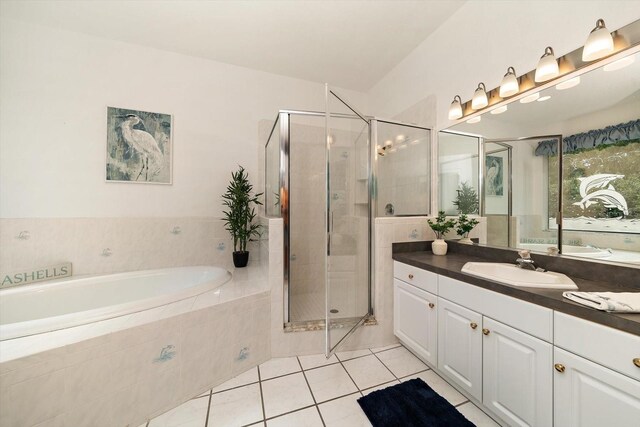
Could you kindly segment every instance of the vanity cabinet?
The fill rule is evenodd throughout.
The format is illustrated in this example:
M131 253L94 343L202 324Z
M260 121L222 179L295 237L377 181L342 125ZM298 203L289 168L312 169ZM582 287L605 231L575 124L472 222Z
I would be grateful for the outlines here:
M442 298L438 298L438 369L460 387L478 400L482 401L482 315L459 305Z
M579 356L556 347L554 351L555 374L554 383L554 418L555 426L568 427L600 427L605 426L628 427L637 427L640 423L640 382Z
M437 297L432 294L400 280L394 279L394 334L427 362L435 366L437 362Z
M511 426L551 426L553 422L552 406L553 378L552 368L553 346L548 343L489 318L483 317L483 352L482 356L483 370L483 404Z

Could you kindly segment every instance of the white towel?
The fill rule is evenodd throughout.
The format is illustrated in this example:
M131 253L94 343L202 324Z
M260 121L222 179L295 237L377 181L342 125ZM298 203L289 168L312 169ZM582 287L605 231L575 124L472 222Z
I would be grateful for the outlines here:
M584 305L600 310L609 312L632 313L640 313L640 292L584 292L568 291L563 293L563 297Z

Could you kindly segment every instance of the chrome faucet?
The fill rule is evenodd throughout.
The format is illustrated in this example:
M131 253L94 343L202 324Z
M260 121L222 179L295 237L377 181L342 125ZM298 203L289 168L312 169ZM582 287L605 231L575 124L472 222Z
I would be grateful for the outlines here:
M534 271L543 272L547 270L540 268L530 256L530 250L522 250L518 251L519 258L516 259L517 267Z

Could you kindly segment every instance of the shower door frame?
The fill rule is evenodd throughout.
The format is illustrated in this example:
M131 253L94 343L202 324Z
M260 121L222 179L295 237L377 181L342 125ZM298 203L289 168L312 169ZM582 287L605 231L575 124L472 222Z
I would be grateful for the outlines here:
M278 116L267 141L270 140L275 128L279 125L280 134L279 138L280 156L279 175L280 187L279 191L280 197L280 215L283 220L283 311L284 327L289 326L306 325L310 322L321 321L325 319L310 319L293 323L290 318L291 310L290 287L290 257L291 253L289 196L290 192L290 119L290 115L311 116L325 119L325 112L284 109L278 112ZM375 217L373 211L374 205L372 201L371 188L373 181L373 174L372 157L375 152L372 148L371 131L371 124L369 124L369 132L368 185L369 190L368 199L369 208L368 213L369 217L368 226L368 262L369 272L368 295L368 312L364 319L373 315L374 297L372 293L375 274L373 259L373 222ZM354 118L350 115L333 113L332 117ZM265 155L265 184L267 170L266 159ZM351 334L353 330L343 338L343 340ZM365 116L369 121L372 117Z

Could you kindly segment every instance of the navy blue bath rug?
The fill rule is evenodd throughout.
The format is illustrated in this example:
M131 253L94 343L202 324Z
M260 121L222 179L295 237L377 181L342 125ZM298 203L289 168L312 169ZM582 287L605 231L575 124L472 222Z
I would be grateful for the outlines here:
M359 404L367 416L373 427L472 427L475 425L469 421L453 406L445 399L439 395L421 379L417 378L373 392L357 400Z

